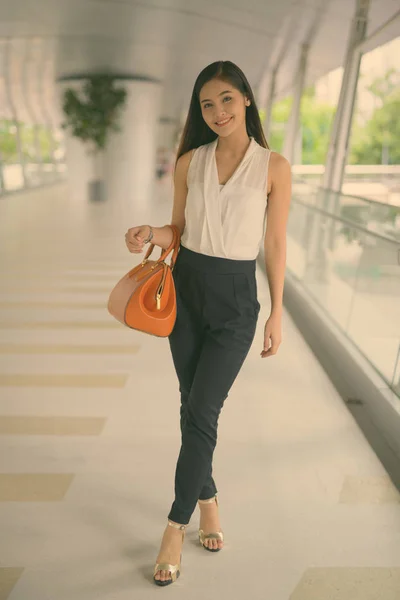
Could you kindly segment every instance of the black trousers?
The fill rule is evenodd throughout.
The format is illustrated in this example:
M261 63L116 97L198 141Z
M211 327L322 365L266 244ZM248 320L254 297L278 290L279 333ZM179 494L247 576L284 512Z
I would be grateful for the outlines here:
M181 246L173 273L177 300L177 316L174 328L169 337L169 341L181 396L180 416L181 434L181 447L176 467L175 480L175 498L168 516L170 520L183 524L188 524L199 499L209 499L218 492L212 474L212 459L217 440L217 430L219 414L253 342L260 306L257 299L256 260L235 260L204 255Z

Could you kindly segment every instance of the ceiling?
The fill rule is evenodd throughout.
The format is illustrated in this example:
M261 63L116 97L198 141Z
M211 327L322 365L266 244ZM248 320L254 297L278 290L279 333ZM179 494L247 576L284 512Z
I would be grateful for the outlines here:
M355 9L355 0L181 0L0 0L0 118L11 116L8 99L12 100L20 119L26 122L59 122L60 114L57 107L55 82L58 77L103 70L109 70L122 74L154 78L162 84L162 119L175 119L188 104L196 76L206 65L217 60L230 60L238 64L255 90L267 72L279 65L276 88L278 98L290 93L297 70L301 45L308 41L310 46L306 85L343 63L351 20ZM399 10L398 0L370 0L370 14L367 35L376 30ZM400 35L400 26L398 18L381 33L373 38L366 49L371 49ZM10 81L11 98L7 97L6 81Z

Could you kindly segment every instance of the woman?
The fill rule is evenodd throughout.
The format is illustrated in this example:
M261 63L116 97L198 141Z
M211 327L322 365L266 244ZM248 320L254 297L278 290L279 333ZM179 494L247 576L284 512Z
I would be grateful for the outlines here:
M177 319L169 340L181 396L180 418L182 442L175 473L175 499L170 510L154 572L154 580L157 585L167 585L179 578L181 553L185 530L198 501L200 509L200 543L209 551L219 551L223 546L223 536L218 515L217 490L212 474L212 457L216 445L219 414L252 344L260 308L257 298L256 263L267 217L264 242L266 266L271 298L271 313L265 325L262 358L275 355L281 342L282 301L286 255L286 229L291 193L291 170L288 161L278 153L269 151L251 88L243 72L231 61L218 61L207 66L199 75L195 83L188 114L176 160L174 178L174 202L171 222L181 230L181 246L173 273L177 297ZM148 241L166 249L173 239L170 226L154 227L144 225L129 229L125 237L129 252L140 253Z

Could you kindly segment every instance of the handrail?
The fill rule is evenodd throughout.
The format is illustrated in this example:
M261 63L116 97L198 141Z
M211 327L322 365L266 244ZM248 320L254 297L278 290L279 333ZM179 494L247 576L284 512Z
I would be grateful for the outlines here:
M400 210L400 206L395 205L382 202L368 198L367 198L353 194L347 194L321 186L318 184L311 184L300 175L296 175L295 178L299 179L307 185L315 189L321 190L330 194L334 194L348 198L355 198L363 201L367 203L385 207L396 208Z
M387 237L382 234L377 233L359 225L358 223L337 215L328 211L302 201L297 198L293 196L292 200L297 203L331 218L335 220L343 223L351 227L368 234L371 236L389 243L395 245L396 247L400 245L400 241L396 241L394 238Z

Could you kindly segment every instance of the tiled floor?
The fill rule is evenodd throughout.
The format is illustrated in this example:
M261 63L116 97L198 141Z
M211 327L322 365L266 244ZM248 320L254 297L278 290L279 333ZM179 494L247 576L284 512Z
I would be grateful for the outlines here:
M1 199L0 206L0 491L0 600L147 600L162 594L193 600L208 598L264 600L400 600L400 497L352 417L285 312L283 324L283 342L277 356L260 360L264 320L268 317L268 285L262 273L258 273L259 300L262 306L256 340L221 414L214 466L226 547L215 556L199 547L196 536L199 515L194 513L184 545L181 578L162 592L151 583L152 570L173 496L173 477L179 445L179 392L167 341L129 330L111 319L105 307L113 284L140 258L129 254L123 242L126 228L146 221L158 226L170 221L170 186L165 182L157 185L154 204L138 211L132 206L78 204L68 199L64 185Z

